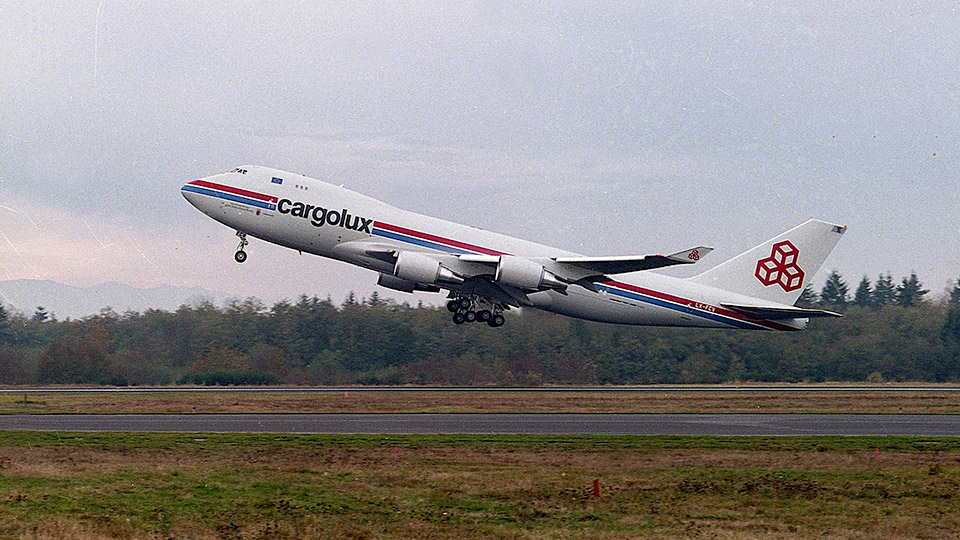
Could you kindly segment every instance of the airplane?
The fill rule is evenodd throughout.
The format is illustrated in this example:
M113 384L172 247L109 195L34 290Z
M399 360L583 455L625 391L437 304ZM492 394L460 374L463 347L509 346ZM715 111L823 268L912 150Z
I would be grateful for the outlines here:
M512 308L534 308L581 319L628 325L724 328L788 331L803 330L811 317L840 317L831 311L794 307L801 293L838 242L846 227L812 219L700 274L686 278L669 277L649 270L697 263L713 249L702 245L666 255L587 256L405 210L362 194L307 176L260 166L242 166L228 172L187 182L180 190L185 199L209 217L237 231L240 242L234 257L238 264L247 260L248 236L300 251L349 263L378 272L378 285L397 291L447 292L447 307L455 324L481 322L497 328L505 323L504 312Z

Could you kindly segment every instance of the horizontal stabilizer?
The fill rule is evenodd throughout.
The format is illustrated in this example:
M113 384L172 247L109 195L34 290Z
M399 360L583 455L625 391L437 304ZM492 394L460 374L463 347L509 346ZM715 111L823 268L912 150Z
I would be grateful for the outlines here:
M823 317L841 317L844 316L838 313L825 310L813 309L809 309L787 306L766 307L762 306L751 306L722 303L720 306L733 310L742 312L759 319L772 320L795 319Z
M669 255L615 256L609 257L559 257L554 259L557 264L569 264L601 274L617 274L648 270L682 264L694 264L713 249L712 248L700 246Z

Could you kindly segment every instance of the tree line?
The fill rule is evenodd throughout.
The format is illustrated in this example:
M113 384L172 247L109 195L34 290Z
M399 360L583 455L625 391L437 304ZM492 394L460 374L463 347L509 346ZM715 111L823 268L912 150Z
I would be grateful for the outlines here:
M920 304L929 290L923 288L915 272L908 277L904 277L899 285L895 286L889 271L886 275L880 274L875 282L871 283L868 277L863 276L851 299L849 288L838 271L831 271L819 295L812 290L809 286L803 290L799 302L808 305L816 304L841 308L851 305L862 307L882 308L888 305L896 305L904 307L911 307Z
M358 301L352 293L342 305L308 296L267 306L252 298L218 307L208 302L182 306L175 311L151 310L118 314L108 307L96 316L59 321L41 307L32 316L0 309L0 384L104 384L127 385L202 384L430 384L487 385L705 383L732 381L960 381L960 280L945 298L931 300L914 273L896 285L888 272L872 282L865 277L852 294L839 272L832 272L820 292L806 289L798 304L840 311L842 319L812 319L804 332L777 332L633 327L588 322L528 309L509 317L507 326L493 330L486 325L453 326L445 309L395 303L374 295Z

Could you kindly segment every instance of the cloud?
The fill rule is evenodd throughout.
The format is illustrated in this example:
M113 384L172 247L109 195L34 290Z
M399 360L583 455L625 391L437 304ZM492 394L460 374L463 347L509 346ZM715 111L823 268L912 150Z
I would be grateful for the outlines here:
M830 261L846 273L909 272L911 265L930 281L943 282L960 259L954 239L960 140L960 93L951 68L960 62L960 23L953 6L847 4L826 10L800 2L763 6L731 4L530 5L415 2L385 5L266 2L128 4L96 1L67 4L10 3L0 6L0 100L0 189L5 207L36 209L35 226L3 208L2 273L55 276L72 283L104 279L198 284L255 291L342 291L373 280L361 272L345 278L337 263L308 262L324 279L300 283L272 261L301 261L279 248L262 248L270 257L231 267L232 232L195 213L177 193L181 183L242 164L267 164L331 181L403 207L592 255L666 250L704 242L716 245L716 260L810 217L846 221L852 231Z
M165 276L162 263L150 247L152 238L116 220L98 219L98 216L63 210L12 197L7 193L0 193L5 203L0 206L0 237L5 248L0 252L0 271L5 279L23 278L56 280L67 284L84 285L99 283L106 276L113 276L117 279L146 284L159 284Z

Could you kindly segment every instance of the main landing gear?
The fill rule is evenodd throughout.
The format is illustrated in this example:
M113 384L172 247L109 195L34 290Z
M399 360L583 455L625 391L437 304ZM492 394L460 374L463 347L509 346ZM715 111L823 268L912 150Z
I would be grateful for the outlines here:
M448 310L453 313L452 319L455 324L460 325L466 322L485 322L491 327L499 327L504 325L505 319L502 314L503 308L500 304L494 304L491 309L487 309L482 305L488 302L477 299L461 296L450 299L446 305Z
M234 258L237 263L244 263L247 259L247 255L244 250L244 247L249 244L248 240L246 238L246 233L237 230L236 236L240 237L240 243L235 254Z

